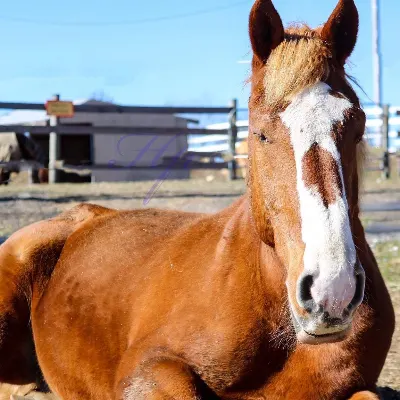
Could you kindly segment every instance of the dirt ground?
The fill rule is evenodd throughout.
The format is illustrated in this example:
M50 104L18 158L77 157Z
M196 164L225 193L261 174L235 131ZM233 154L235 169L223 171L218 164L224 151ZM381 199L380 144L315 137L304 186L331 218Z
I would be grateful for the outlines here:
M30 186L15 184L7 186L0 186L0 241L16 230L30 223L53 216L82 202L89 202L113 208L126 209L149 207L157 207L190 211L215 212L229 205L245 191L244 181L228 182L220 180L210 181L203 179L186 181L166 181L160 186L154 182L81 184L43 185ZM389 288L395 308L398 322L400 319L400 182L396 179L389 182L383 182L374 178L365 183L362 196L363 220L367 230L368 239L376 255ZM388 359L380 380L380 385L400 390L400 322L397 327ZM400 393L388 391L383 395L385 399L400 399ZM157 186L159 191L151 193Z

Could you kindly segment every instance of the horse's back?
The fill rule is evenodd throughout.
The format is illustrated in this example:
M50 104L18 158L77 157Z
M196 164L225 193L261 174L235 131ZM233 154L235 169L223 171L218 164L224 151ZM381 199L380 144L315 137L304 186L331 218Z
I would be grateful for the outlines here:
M73 396L79 394L80 398L101 398L101 393L109 393L114 383L114 376L117 362L128 345L131 325L130 321L135 320L132 309L146 309L144 294L151 297L157 297L157 287L163 280L163 271L166 265L169 271L172 267L167 255L169 242L174 241L181 231L185 231L192 223L202 218L201 214L146 209L140 210L114 212L88 221L69 235L50 279L44 290L39 302L35 304L32 313L32 324L39 361L45 376L51 387L59 387L60 383L51 380L66 376L73 371L63 370L64 359L75 360L69 365L78 365L84 373L75 375L73 383L66 383L66 386L74 388ZM96 393L87 392L88 387L96 387Z
M97 282L102 275L108 279L119 275L132 273L135 277L141 274L155 256L166 249L171 241L178 237L194 222L202 218L202 214L190 213L152 209L145 210L119 211L88 221L70 235L63 246L63 252L54 271L54 280L71 275L76 276L79 280L89 275L92 285L96 284L92 278L95 273ZM113 263L116 268L109 268Z

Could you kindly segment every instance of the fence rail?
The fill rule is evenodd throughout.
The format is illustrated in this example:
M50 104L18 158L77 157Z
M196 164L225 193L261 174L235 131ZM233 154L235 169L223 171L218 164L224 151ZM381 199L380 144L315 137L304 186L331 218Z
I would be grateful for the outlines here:
M229 107L157 107L123 106L108 104L94 104L74 105L74 113L81 113L144 114L185 115L185 119L190 123L198 122L197 120L186 118L186 115L219 114L226 114L230 122L229 129L214 129L179 127L125 126L91 126L62 123L67 120L54 117L50 117L49 124L45 126L18 124L0 125L0 134L12 132L19 134L29 133L34 134L49 135L49 184L58 181L58 170L82 172L84 171L88 173L95 170L102 169L124 170L131 169L137 170L146 169L169 169L174 170L186 168L195 169L220 169L229 168L232 179L236 178L236 163L234 159L234 146L231 154L230 161L215 162L211 160L205 163L198 160L192 160L190 154L185 154L190 159L182 160L171 160L165 161L159 165L142 166L132 165L99 164L78 166L65 164L60 158L60 146L59 135L105 134L120 135L171 135L175 136L202 135L227 135L231 143L236 143L235 133L237 129L235 125L235 117L237 113L237 101L233 100ZM0 109L21 110L46 110L45 104L33 103L22 103L0 102ZM16 166L38 168L38 164L30 163L7 162L9 163L0 163L0 168L15 168ZM54 100L60 100L60 96L56 95Z
M42 126L20 125L0 125L0 134L12 132L20 134L23 134L28 132L32 134L48 134L53 133L67 135L96 134L112 134L119 135L123 134L146 135L188 135L192 134L203 135L228 134L228 130L220 130L200 128L168 127L169 128L154 127L110 126L85 126L62 124L54 126Z
M232 111L232 107L172 107L156 106L152 107L144 106L126 106L102 104L84 104L82 105L74 105L74 112L79 113L85 112L86 113L117 113L140 114L226 114ZM46 110L45 104L39 103L24 103L0 102L0 109L17 110Z
M206 162L208 163L187 159L181 160L166 160L162 163L157 165L123 165L110 163L106 164L74 165L65 163L59 160L56 164L56 169L65 171L66 172L75 172L79 174L89 174L94 171L107 169L110 170L138 170L136 171L145 170L181 170L185 168L192 170L217 170L229 168L229 162L224 161L222 162ZM29 170L33 168L42 168L45 166L40 163L32 161L11 161L6 163L0 162L0 168L17 168L21 170Z

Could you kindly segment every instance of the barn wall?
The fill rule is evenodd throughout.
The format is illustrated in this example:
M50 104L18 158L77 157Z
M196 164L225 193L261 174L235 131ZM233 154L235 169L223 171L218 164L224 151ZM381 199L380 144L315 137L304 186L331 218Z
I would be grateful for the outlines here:
M177 156L188 149L187 136L163 135L131 135L97 134L93 136L93 163L109 165L110 162L118 165L127 166L131 165L144 166L158 165L162 163L162 158ZM186 120L171 115L157 114L120 114L116 113L104 114L80 113L65 122L74 124L91 122L95 126L128 126L142 127L145 134L145 127L187 127ZM165 172L158 170L109 170L105 169L93 171L92 177L95 182L109 181L156 180ZM190 177L190 172L186 170L175 170L169 172L167 179L186 179Z

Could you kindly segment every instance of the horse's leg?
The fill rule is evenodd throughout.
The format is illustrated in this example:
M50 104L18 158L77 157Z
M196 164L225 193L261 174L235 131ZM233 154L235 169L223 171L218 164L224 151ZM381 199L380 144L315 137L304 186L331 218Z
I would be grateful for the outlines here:
M83 223L89 219L110 211L101 207L86 205L78 206L54 219L33 224L16 232L4 243L0 247L0 400L9 400L11 395L26 395L35 387L42 391L41 372L37 363L32 333L30 325L31 310L47 283L65 243L69 235Z
M28 302L26 296L29 294L24 290L24 286L22 276L10 242L5 242L0 248L0 400L6 399L9 400L11 394L19 394L24 395L34 388L38 372L30 324L30 311Z
M116 400L198 400L205 399L210 400L216 398L205 386L188 365L181 361L173 358L168 359L163 357L153 359L140 363L139 367L133 370L132 374L127 375L124 379L120 380L117 387Z

